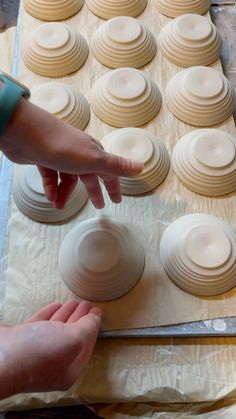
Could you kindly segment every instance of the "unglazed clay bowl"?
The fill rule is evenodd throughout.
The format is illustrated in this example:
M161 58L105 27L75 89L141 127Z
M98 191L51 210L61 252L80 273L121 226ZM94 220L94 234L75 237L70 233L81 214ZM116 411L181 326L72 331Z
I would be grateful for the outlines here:
M211 0L183 0L179 1L175 0L153 0L159 12L169 17L175 18L176 17L180 15L191 13L194 13L202 15L206 13L210 8L211 4Z
M228 133L219 129L199 129L187 134L179 140L172 153L172 166L176 175L183 184L189 189L197 193L208 196L222 196L236 191L236 139Z
M187 14L178 17L168 23L161 32L159 39L159 45L164 56L170 61L180 67L189 67L198 65L208 65L219 59L221 51L221 39L214 24L206 17L195 14Z
M23 2L25 10L31 15L36 18L41 20L50 21L57 21L66 19L76 14L82 7L84 3L84 0L56 0L58 1L52 0L24 0Z
M223 74L212 68L201 66L195 66L183 70L178 73L168 82L166 90L166 100L168 108L177 118L190 125L196 126L207 127L215 125L220 123L227 119L233 112L233 92L229 82Z
M167 274L176 285L189 293L198 295L213 296L226 292L236 285L236 254L235 233L231 227L223 220L208 214L192 214L181 217L167 227L161 239L160 250L161 262Z
M30 38L26 41L23 51L23 59L26 66L29 69L33 72L42 76L51 77L63 77L76 71L82 67L88 56L89 49L87 43L83 37L71 27L65 23L51 22L40 25L32 34Z
M86 127L89 121L90 117L90 108L88 103L86 99L82 94L72 87L64 83L56 82L49 82L41 85L36 88L32 89L31 94L31 102L37 106L49 112L73 126L82 130Z
M13 189L13 194L14 200L18 208L24 215L33 220L43 223L56 223L68 220L69 219L83 208L88 199L87 193L83 185L79 180L75 189L71 195L67 203L63 209L57 209L52 202L48 201L45 195L41 177L36 166L21 166L17 169L17 173L14 178Z
M154 135L150 131L138 128L125 128L113 131L102 139L102 144L105 150L106 151L123 157L142 162L144 166L143 172L138 175L130 177L120 177L121 190L123 194L134 195L140 195L151 191L159 186L164 181L168 174L170 166L170 160L168 152L164 144Z
M133 68L121 68L109 72L104 75L97 81L92 90L91 97L91 105L94 112L100 120L115 127L140 126L145 124L155 117L160 110L162 102L160 91L155 83L143 72Z
M130 16L135 17L142 13L146 7L148 0L91 0L87 0L87 5L91 12L99 17L103 19L109 19L118 16Z
M157 48L155 38L142 22L137 19L125 16L121 16L108 20L94 33L91 44L91 50L98 61L110 68L129 67L139 68L146 65L152 60L156 53Z
M88 300L97 301L102 301L111 300L122 296L135 286L142 274L145 260L143 247L128 227L119 223L113 219L100 217L89 219L78 224L70 231L63 241L59 251L58 263L60 273L66 285L76 294L80 297Z

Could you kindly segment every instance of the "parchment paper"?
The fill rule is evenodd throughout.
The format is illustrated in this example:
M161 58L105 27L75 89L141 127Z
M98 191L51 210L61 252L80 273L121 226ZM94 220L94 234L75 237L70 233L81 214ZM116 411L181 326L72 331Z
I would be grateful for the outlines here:
M0 69L5 72L10 73L11 72L12 60L14 41L15 33L15 27L12 27L5 31L6 32L1 32L0 35Z
M132 226L137 236L144 243L146 255L146 268L140 283L127 295L115 301L101 304L104 311L104 328L116 328L161 325L236 314L236 289L219 297L209 298L200 298L189 295L178 289L167 277L161 268L158 255L160 237L166 225L182 215L194 212L206 212L223 218L236 227L235 194L217 199L202 197L189 191L182 186L171 171L165 183L153 193L142 197L124 197L122 205L115 206L106 199L106 209L97 212L89 202L80 214L69 223L62 226L47 226L32 222L19 213L14 204L9 222L9 237L8 268L6 274L5 320L16 323L22 321L40 307L55 300L63 302L72 297L72 293L62 283L57 268L57 255L59 246L65 235L77 222L99 214L109 215ZM193 346L190 341L133 341L99 342L83 380L67 393L17 397L2 403L8 407L14 404L21 406L63 403L75 403L79 400L90 402L144 401L179 402L210 400L222 397L234 391L236 387L236 371L234 363L236 353L235 340L196 340ZM164 102L161 112L147 127L164 141L170 152L180 137L195 128L186 125L173 117L166 108L164 94L167 81L181 69L169 63L158 50L156 58L144 69L158 85L163 95ZM97 62L91 54L84 67L75 74L62 80L76 87L89 98L90 89L96 80L105 72L109 70ZM82 33L89 43L92 33L104 22L89 12L85 5L79 14L66 22ZM148 26L157 39L160 31L169 19L157 13L155 6L149 0L148 7L139 18ZM49 80L35 75L25 68L21 60L19 74L20 80L31 88ZM93 114L87 131L99 139L114 128L100 122ZM22 21L22 42L40 22L27 15L21 7ZM232 117L219 126L232 134L236 133L234 121ZM221 70L220 61L213 66Z

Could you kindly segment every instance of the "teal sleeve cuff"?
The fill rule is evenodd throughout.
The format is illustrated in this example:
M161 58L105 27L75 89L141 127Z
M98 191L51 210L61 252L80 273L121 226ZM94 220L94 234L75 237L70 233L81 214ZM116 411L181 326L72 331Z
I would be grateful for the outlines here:
M4 84L0 88L0 137L1 137L6 127L17 107L21 98L25 93L23 88L14 83L6 77L0 74L0 80Z

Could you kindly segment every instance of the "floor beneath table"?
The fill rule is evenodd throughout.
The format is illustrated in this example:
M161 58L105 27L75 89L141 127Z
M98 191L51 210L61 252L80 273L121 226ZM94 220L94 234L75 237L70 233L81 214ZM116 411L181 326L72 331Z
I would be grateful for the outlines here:
M19 5L20 0L0 0L0 4L2 7L4 18L6 25L7 28L11 26L12 26L16 25L17 17L18 13Z
M212 5L211 10L212 19L219 31L223 40L222 58L222 62L224 69L225 73L229 79L234 90L236 89L236 47L235 43L236 27L236 1L227 1L218 1L219 5ZM234 95L235 101L234 112L234 116L236 120L236 95ZM216 0L211 3L216 4Z
M231 1L221 0L217 1L213 0L211 10L212 18L220 33L223 40L222 61L225 73L229 79L234 89L236 88L236 47L235 43L236 25L236 1ZM43 418L51 419L54 418L58 419L66 417L76 419L85 418L92 419L99 418L92 411L82 406L79 407L52 409L44 409L35 411L0 414L0 419L8 418L9 419L15 419L26 418L30 419ZM6 24L6 28L16 25L19 4L19 0L0 0ZM236 118L236 94L235 97L235 110L234 114Z

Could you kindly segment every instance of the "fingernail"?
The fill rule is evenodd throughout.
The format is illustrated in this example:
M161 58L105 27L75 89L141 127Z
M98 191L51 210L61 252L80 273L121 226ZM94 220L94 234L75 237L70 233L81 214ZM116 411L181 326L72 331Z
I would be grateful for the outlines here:
M91 313L94 317L97 327L100 327L101 323L102 313L103 315L102 309L98 307L93 307L91 311Z
M94 319L96 324L96 327L99 329L101 325L101 317L98 315L97 314L93 314Z
M96 311L95 315L102 317L103 311L100 307L96 307Z

